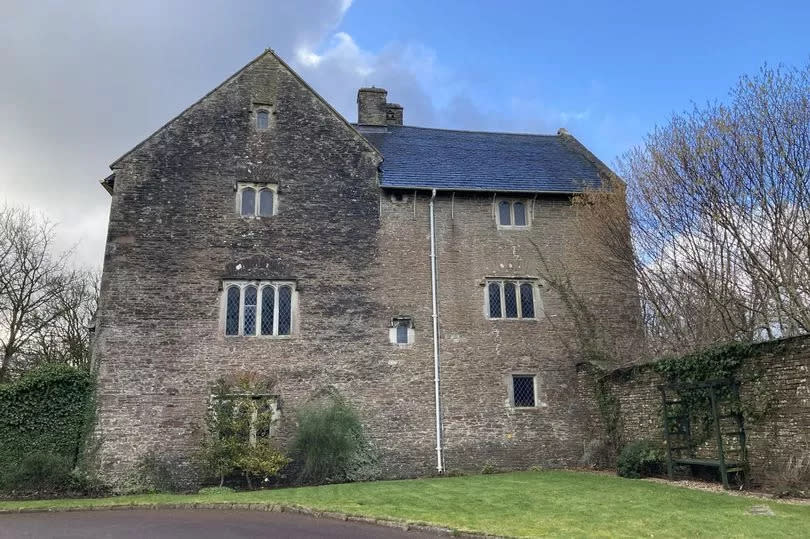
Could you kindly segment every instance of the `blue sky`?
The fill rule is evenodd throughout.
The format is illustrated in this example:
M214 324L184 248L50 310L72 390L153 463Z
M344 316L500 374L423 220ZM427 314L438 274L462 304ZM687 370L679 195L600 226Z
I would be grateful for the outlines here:
M810 2L511 2L382 2L381 9L372 1L356 0L340 27L363 49L373 50L390 41L423 44L431 49L450 80L480 109L492 116L503 115L501 122L491 118L482 128L532 125L532 119L516 121L515 114L531 115L536 125L564 124L608 163L637 142L657 123L665 122L671 113L708 100L723 99L740 74L755 72L764 62L800 65L810 59ZM436 98L445 101L450 97L439 87ZM523 104L517 112L512 103Z
M722 99L741 74L755 72L763 63L805 65L810 59L810 2L583 2L324 0L144 0L119 4L104 0L38 1L0 0L0 74L0 200L41 210L59 222L61 245L76 245L79 262L99 267L104 246L110 197L97 185L111 162L268 47L272 47L348 119L354 122L356 88L372 84L389 89L389 100L403 104L406 124L466 129L552 133L564 126L607 163L643 140L644 134L694 102Z

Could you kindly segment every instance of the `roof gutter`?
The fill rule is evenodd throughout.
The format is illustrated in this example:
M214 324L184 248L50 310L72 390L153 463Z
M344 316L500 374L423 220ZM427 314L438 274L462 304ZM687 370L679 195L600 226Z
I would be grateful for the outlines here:
M437 458L437 471L442 474L444 470L442 447L442 422L440 388L440 364L439 341L438 295L438 280L435 229L434 202L437 193L436 189L433 189L429 205L430 235L431 286L432 298L433 353L434 359L434 381L435 403L436 446Z

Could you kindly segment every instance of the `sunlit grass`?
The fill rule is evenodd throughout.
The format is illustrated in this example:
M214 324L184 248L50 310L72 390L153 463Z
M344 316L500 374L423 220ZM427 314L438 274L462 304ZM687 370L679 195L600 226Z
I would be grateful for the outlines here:
M747 513L750 506L765 503L754 499L675 487L664 484L619 478L614 476L566 471L546 471L473 476L346 484L261 491L188 495L161 494L124 496L99 499L74 499L0 502L0 509L39 508L77 508L124 504L138 505L223 502L244 503L291 504L318 510L414 522L431 523L461 530L516 536L689 537L807 537L810 533L810 507L767 502L776 516L757 516Z

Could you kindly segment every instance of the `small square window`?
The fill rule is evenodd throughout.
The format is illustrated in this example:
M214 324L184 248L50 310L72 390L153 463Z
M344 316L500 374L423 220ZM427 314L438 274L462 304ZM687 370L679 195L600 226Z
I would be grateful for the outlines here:
M412 318L408 317L394 317L392 320L389 332L390 343L402 346L413 343L415 335Z
M531 375L512 375L512 405L515 407L527 408L536 407L536 399L535 376Z

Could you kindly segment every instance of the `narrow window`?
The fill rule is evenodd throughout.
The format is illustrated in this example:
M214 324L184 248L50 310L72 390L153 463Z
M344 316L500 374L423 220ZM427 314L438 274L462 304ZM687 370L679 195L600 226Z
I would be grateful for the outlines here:
M256 287L251 285L244 289L243 323L243 335L255 335L257 312L257 291Z
M504 292L505 314L506 318L517 318L518 314L517 307L516 288L514 283L510 282L506 282L504 285Z
M512 379L513 407L535 407L536 403L535 394L535 383L534 376L514 375Z
M528 283L522 283L520 287L521 317L524 318L534 318L534 309L533 286Z
M399 321L396 328L396 340L397 344L408 344L408 334L409 324L405 321Z
M500 284L496 282L492 282L488 284L489 300L489 314L490 318L499 318L502 316L501 311L501 295Z
M501 201L499 204L499 224L503 226L507 226L511 225L511 218L510 214L511 212L510 203L506 201Z
M238 335L239 331L239 314L240 290L238 286L230 286L227 291L226 312L226 335Z
M274 317L275 294L275 290L273 286L266 286L262 288L261 313L261 335L273 335Z
M241 215L244 217L255 216L255 199L256 193L253 188L243 188L241 195Z
M259 110L256 114L257 129L267 129L269 125L269 115L268 111L264 110Z
M514 202L512 206L513 206L514 220L514 226L526 226L526 220L525 207L523 203L519 202Z
M289 335L291 330L292 302L292 289L288 286L283 286L279 288L278 295L279 295L278 310L278 335Z
M273 203L274 193L271 189L263 189L259 191L259 216L264 217L268 217L273 215L274 213Z

